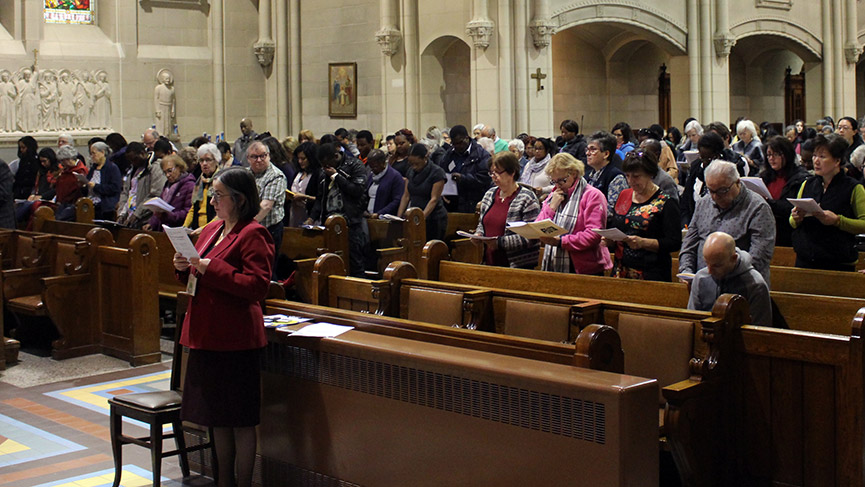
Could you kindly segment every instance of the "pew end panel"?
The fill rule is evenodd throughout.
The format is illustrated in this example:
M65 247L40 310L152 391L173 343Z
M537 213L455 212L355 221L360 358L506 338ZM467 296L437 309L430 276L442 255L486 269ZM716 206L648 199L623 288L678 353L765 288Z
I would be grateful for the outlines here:
M593 324L585 327L578 335L575 344L576 349L574 361L574 365L578 367L596 370L602 370L617 373L624 373L624 352L622 348L621 339L618 333L614 328L604 325Z
M382 276L384 281L389 282L391 303L390 308L385 310L385 314L394 317L400 317L400 312L399 299L402 280L407 279L418 279L418 273L416 267L407 262L392 262L385 270Z
M92 200L87 197L82 197L77 199L75 203L76 217L76 222L83 223L93 223L95 214L95 206Z
M311 304L322 305L326 305L330 301L328 293L329 276L347 276L345 264L341 257L334 253L325 253L315 259L313 264L310 282L311 296Z
M418 268L418 274L419 278L435 281L439 280L439 267L441 262L449 258L449 252L447 244L440 240L431 240L425 244L422 253L421 262Z
M346 268L346 272L348 272L349 254L349 231L347 223L344 217L340 215L331 215L326 220L323 226L325 227L324 236L324 252L333 252L340 256L344 261ZM319 255L323 251L318 251Z
M341 276L330 276L328 284L329 306L334 308L343 309L384 316L391 306L390 287L387 280L370 280Z
M399 317L411 320L469 329L473 330L494 331L491 321L492 305L492 292L467 286L457 287L436 286L436 283L418 280L403 279L400 283L399 290Z
M482 264L484 247L485 246L473 244L471 239L467 238L458 238L450 241L450 248L451 260L457 262L461 262L473 264Z

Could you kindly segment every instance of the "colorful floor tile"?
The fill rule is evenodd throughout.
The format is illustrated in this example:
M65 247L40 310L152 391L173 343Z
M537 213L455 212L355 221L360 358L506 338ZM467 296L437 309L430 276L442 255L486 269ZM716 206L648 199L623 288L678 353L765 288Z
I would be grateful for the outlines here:
M119 394L170 390L170 370L144 375L122 380L110 381L84 386L71 388L45 393L46 395L98 412L108 415L109 411L108 399Z
M112 486L114 477L114 469L107 469L62 480L41 484L34 487L97 487ZM123 468L120 487L142 487L152 485L152 473L134 465L125 465ZM166 487L181 486L181 483L161 477L161 485Z
M0 467L1 467L37 460L85 449L82 446L6 416L0 415Z

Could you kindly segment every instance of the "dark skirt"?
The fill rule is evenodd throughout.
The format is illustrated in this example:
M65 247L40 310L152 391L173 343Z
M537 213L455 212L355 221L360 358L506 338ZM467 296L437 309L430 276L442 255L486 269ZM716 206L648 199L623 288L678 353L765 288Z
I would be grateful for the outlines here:
M260 376L260 357L261 349L238 351L215 351L195 349L189 349L185 380L183 386L181 413L182 419L199 425L213 427L246 427L258 425L260 421L261 395Z

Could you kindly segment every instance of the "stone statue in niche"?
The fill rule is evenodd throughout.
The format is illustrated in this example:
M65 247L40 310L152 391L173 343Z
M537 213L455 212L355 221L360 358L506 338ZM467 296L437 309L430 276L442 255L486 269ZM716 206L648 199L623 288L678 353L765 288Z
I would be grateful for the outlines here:
M24 68L20 73L20 77L16 83L18 94L16 106L18 117L18 124L21 131L26 132L34 132L40 130L39 97L39 90L37 78L37 73L28 68Z
M57 130L58 111L59 103L58 97L59 97L57 81L53 71L44 69L41 73L39 87L40 101L42 120L42 129L46 131L53 131Z
M110 127L111 105L111 91L109 83L107 81L107 72L99 70L95 76L95 90L93 94L93 111L92 128L103 129Z
M93 104L93 95L95 88L92 74L88 72L84 72L78 78L78 90L76 94L75 104L76 108L76 124L79 129L88 129L93 126L91 122L93 118L92 114Z
M73 130L76 126L75 120L76 114L75 103L76 99L77 83L68 70L64 69L60 71L59 80L59 97L58 116L59 114L58 128L62 130Z
M167 136L172 133L176 117L176 103L175 90L173 86L173 73L165 67L157 73L157 79L158 83L154 91L154 100L156 123L156 128L159 133Z
M12 132L16 130L16 119L15 102L17 95L17 89L12 79L12 74L6 69L0 71L0 132Z

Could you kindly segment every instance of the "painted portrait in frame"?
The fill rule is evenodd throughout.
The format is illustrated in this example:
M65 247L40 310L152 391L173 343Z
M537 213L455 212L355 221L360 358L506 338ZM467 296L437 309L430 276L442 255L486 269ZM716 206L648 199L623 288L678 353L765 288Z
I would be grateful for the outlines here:
M357 63L329 63L328 68L329 74L328 78L329 82L328 97L329 116L333 118L353 118L357 116Z

